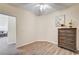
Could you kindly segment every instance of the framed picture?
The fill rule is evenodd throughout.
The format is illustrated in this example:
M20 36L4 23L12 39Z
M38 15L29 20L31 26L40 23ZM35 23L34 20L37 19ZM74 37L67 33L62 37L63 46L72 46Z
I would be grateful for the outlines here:
M56 27L60 27L65 25L65 15L59 15L61 16L57 16L56 15L55 20Z

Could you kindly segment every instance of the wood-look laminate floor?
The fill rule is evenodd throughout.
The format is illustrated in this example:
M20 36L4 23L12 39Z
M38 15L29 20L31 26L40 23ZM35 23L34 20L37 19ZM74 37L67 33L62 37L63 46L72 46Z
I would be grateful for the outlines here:
M54 44L49 42L43 41L37 41L35 42L34 42L30 44L20 47L18 49L23 52L24 55L76 55L78 54L71 51L61 48Z

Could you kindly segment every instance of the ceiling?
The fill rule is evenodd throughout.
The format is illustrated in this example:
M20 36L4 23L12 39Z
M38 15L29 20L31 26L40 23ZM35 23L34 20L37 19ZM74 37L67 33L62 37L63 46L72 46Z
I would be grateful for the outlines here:
M36 15L41 16L41 15L45 15L56 11L58 10L62 10L70 7L76 4L74 3L10 3L12 4L8 4L10 5L18 7L23 8L30 11Z

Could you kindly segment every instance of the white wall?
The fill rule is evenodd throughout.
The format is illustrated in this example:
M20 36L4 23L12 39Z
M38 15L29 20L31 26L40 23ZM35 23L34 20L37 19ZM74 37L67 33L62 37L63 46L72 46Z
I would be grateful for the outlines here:
M55 20L53 19L53 15L47 15L38 17L36 18L39 20L35 20L38 22L35 23L37 23L36 27L36 31L37 35L36 33L37 40L38 40L41 41L39 40L44 41L49 41L54 43L57 44L57 30L55 26L55 22L54 24Z
M8 44L16 43L16 17L9 16L8 19Z

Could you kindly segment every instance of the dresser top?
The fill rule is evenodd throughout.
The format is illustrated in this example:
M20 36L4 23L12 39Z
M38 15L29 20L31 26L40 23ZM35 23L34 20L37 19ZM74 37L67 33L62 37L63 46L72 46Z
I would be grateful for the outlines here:
M57 28L60 29L78 29L76 28Z

